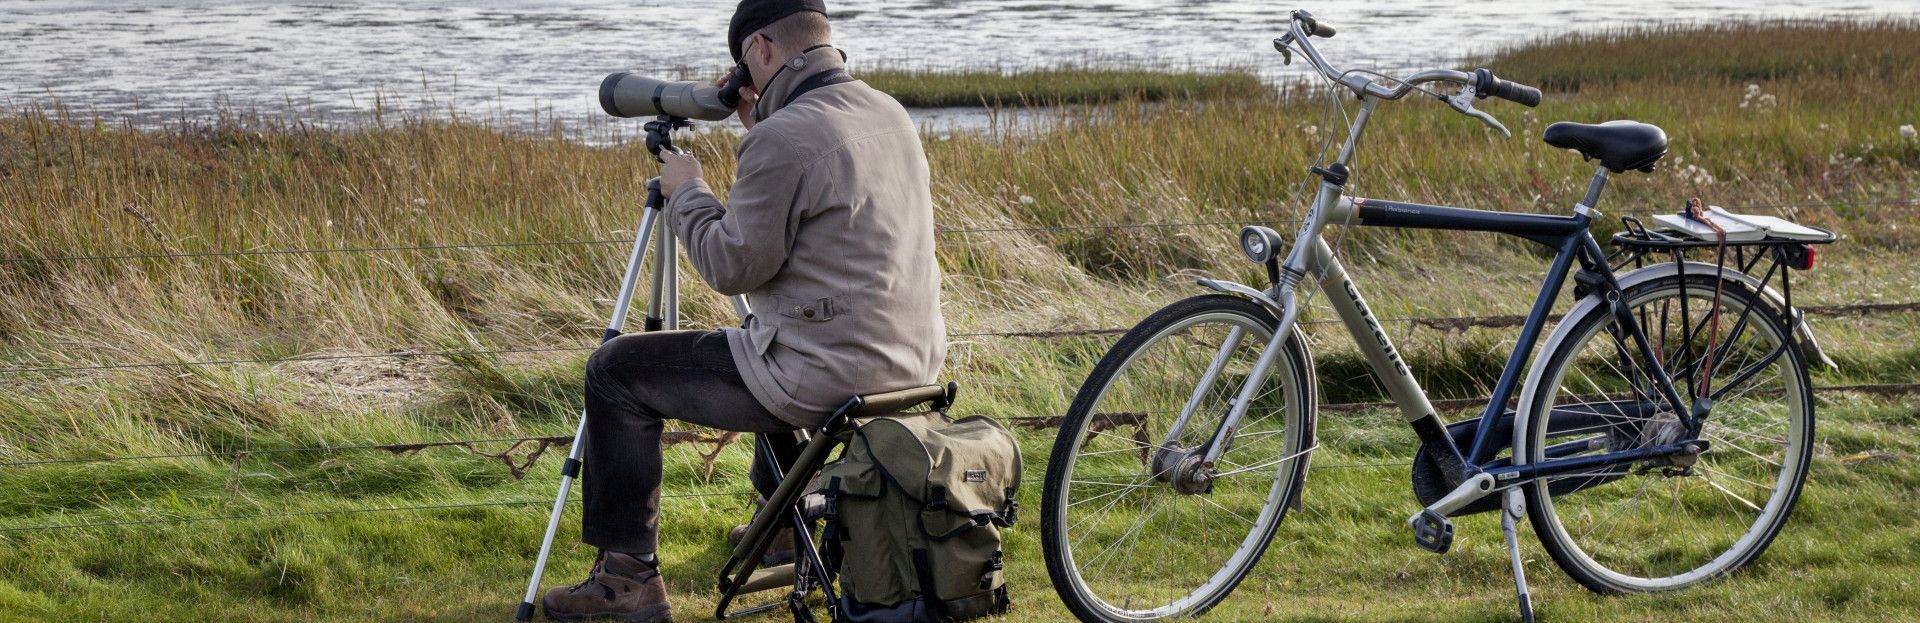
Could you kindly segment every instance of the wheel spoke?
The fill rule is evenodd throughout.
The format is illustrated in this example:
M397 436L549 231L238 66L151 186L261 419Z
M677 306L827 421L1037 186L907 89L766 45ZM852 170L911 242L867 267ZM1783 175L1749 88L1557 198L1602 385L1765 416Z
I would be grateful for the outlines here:
M1750 500L1731 491L1714 481L1710 477L1700 476L1701 480L1706 483L1712 488L1741 503L1757 512L1765 512L1761 507Z

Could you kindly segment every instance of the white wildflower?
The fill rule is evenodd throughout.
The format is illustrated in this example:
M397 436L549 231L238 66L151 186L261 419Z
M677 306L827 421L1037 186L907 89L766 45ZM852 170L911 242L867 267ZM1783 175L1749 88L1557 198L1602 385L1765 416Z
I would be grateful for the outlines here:
M1020 203L1024 205L1032 205L1036 202L1035 198L1029 195L1021 195L1019 198Z
M1911 140L1920 137L1920 131L1916 131L1915 125L1907 124L1909 125L1903 125L1898 128L1898 132L1903 138Z
M1748 84L1739 107L1743 109L1763 110L1769 110L1777 106L1777 97L1771 94L1763 93L1759 85L1755 84Z
M1707 170L1696 165L1689 164L1684 167L1676 170L1680 177L1689 181L1698 186L1710 185L1717 181Z
M426 206L429 204L429 200L423 197L418 197L413 200L413 204L416 206Z

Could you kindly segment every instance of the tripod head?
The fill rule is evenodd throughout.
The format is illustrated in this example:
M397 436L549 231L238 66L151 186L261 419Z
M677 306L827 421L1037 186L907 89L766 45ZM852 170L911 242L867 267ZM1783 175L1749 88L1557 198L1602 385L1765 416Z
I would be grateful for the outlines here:
M643 126L647 133L646 144L649 151L659 161L659 154L664 150L677 152L682 151L672 144L672 132L677 129L691 128L693 124L686 118L666 114L662 114L653 121L648 122Z

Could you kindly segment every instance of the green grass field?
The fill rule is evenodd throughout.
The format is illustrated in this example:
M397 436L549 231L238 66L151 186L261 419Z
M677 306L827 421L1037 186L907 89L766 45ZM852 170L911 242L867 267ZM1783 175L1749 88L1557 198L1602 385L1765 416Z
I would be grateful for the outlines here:
M581 351L600 334L652 165L639 145L607 148L462 124L414 121L347 133L276 119L140 133L41 110L0 117L0 259L175 254L176 258L0 261L0 368L67 368L148 362L303 359L296 361L0 373L0 604L0 620L503 620L512 615L534 555L564 447L549 448L520 480L499 456L524 464L534 444L280 452L289 449L570 434L579 407ZM1574 35L1494 54L1485 63L1507 78L1549 87L1539 110L1489 100L1482 104L1516 132L1508 141L1441 107L1415 98L1381 109L1366 139L1355 194L1502 210L1566 212L1592 169L1536 138L1548 121L1632 118L1663 126L1674 148L1659 172L1616 177L1599 209L1610 214L1676 210L1686 197L1786 214L1845 234L1794 291L1806 305L1919 301L1920 143L1899 130L1919 123L1920 23L1843 24L1780 23ZM1159 306L1196 292L1194 275L1259 279L1232 246L1237 224L1298 218L1304 198L1294 192L1316 148L1325 100L1295 85L1268 96L1207 97L1178 75L1159 97L1139 88L1068 91L1054 77L1018 83L1009 96L986 71L944 82L909 73L891 78L930 102L1123 100L1065 110L1047 127L930 138L951 349L948 375L964 385L960 411L1010 417L1058 415L1112 338L977 335L1128 326ZM1814 470L1792 524L1755 567L1713 585L1672 595L1596 597L1563 576L1528 534L1522 536L1540 610L1553 620L1900 620L1919 609L1920 414L1911 396L1822 392ZM1207 620L1506 620L1513 615L1509 574L1493 517L1463 519L1455 550L1440 558L1412 546L1403 522L1416 509L1405 472L1415 441L1393 412L1325 412L1304 510L1292 515L1256 572ZM1383 318L1525 313L1545 261L1526 244L1470 234L1359 230L1345 234L1342 253ZM725 448L708 476L697 441L670 450L663 560L680 619L706 620L727 528L747 518L744 443ZM1920 328L1913 313L1813 318L1840 370L1815 370L1821 385L1915 382ZM1514 338L1510 329L1441 330L1397 321L1387 325L1425 385L1440 398L1484 395ZM1068 618L1047 583L1033 513L1009 537L1017 622ZM1337 328L1311 326L1326 402L1380 401L1381 394ZM433 246L505 241L609 241L604 243L341 253L193 256L204 251ZM687 140L720 188L732 176L734 135L707 131ZM570 515L548 584L578 581L591 561ZM686 279L688 326L730 325L726 303ZM1030 474L1022 503L1036 509L1050 431L1022 431ZM327 359L338 354L516 350L447 357ZM62 459L211 453L223 456L21 465ZM42 530L33 527L123 522L131 525Z

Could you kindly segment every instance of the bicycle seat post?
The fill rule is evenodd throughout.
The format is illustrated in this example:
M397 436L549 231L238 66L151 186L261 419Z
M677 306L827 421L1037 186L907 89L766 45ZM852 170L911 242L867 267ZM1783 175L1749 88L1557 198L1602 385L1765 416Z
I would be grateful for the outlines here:
M1609 171L1604 166L1597 167L1582 201L1575 209L1576 213L1586 214L1596 209L1599 197L1604 189L1609 178Z

